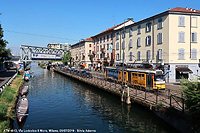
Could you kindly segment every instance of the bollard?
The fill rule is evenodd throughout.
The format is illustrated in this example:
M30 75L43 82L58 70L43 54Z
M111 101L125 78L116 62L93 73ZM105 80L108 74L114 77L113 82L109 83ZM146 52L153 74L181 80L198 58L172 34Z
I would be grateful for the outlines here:
M127 99L126 103L129 104L131 104L129 91L129 87L127 87Z

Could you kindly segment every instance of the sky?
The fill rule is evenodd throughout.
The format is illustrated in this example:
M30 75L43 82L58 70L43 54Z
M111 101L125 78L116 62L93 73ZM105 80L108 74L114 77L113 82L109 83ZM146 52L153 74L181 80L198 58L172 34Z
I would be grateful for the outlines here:
M97 34L105 30L123 22L127 18L132 18L136 22L168 10L168 8L182 7L186 7L195 9L200 10L200 0L0 0L0 13L2 13L0 16L0 23L4 31L4 39L10 43L6 47L11 49L13 54L20 55L19 50L20 45L26 45L33 46L46 47L48 43L69 43L73 45L80 40L88 38Z

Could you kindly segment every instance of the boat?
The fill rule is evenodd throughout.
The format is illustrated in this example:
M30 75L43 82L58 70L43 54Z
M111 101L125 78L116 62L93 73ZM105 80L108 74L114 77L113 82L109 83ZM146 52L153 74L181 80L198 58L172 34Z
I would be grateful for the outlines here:
M16 116L19 122L23 122L22 121L28 114L28 99L24 96L18 101L16 109Z
M28 85L24 85L21 90L21 92L20 92L22 96L27 94L28 92L29 86Z

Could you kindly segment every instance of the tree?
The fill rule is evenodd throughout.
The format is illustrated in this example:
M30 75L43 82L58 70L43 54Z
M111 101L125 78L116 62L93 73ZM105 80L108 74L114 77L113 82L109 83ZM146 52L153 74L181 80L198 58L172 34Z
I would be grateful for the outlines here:
M71 59L70 52L67 52L62 59L63 64L68 65L68 63L70 60Z
M1 66L4 60L8 59L11 54L11 50L10 49L6 49L6 45L9 43L7 41L3 39L3 30L1 26L1 23L0 25L0 66Z
M192 124L190 124L194 127L192 128L195 128L200 131L200 127L199 129L200 123L200 82L196 81L193 81L185 80L184 84L183 81L181 84L183 92L184 96L185 95L184 99L186 107L186 108L188 111L190 120Z

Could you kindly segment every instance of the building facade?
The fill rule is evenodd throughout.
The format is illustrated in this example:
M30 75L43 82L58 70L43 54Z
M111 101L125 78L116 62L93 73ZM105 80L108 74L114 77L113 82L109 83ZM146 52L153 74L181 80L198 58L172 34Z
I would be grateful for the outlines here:
M81 65L88 69L91 69L92 67L93 61L92 57L93 53L92 55L93 47L93 39L91 38L87 38L87 39L79 41L79 42L71 46L71 55L73 63L73 66L79 66Z
M65 43L49 43L47 46L47 48L58 49L62 49L66 51L67 51L71 50L71 44Z
M124 62L128 65L136 67L139 65L146 63L152 64L153 68L161 68L164 70L165 76L166 81L173 82L180 81L181 77L192 79L197 77L194 75L199 75L200 43L200 39L198 39L200 36L200 11L195 9L189 8L185 8L177 7L169 10L148 18L135 23L128 26L124 26L123 28L117 27L115 29L115 43L116 65L122 63L123 55L125 60Z
M102 69L106 66L113 66L115 62L114 63L115 59L115 40L113 39L115 35L114 28L115 28L123 24L130 24L135 23L131 20L133 19L130 19L118 25L108 29L92 37L94 41L94 50L93 52L94 62L93 66L95 70L104 70Z

